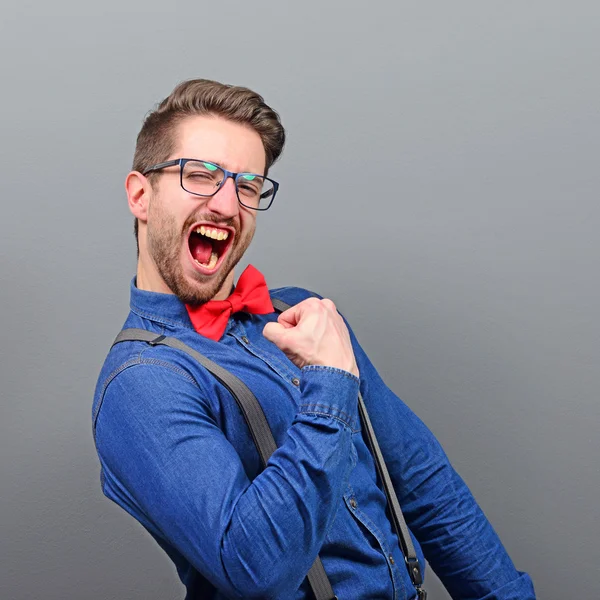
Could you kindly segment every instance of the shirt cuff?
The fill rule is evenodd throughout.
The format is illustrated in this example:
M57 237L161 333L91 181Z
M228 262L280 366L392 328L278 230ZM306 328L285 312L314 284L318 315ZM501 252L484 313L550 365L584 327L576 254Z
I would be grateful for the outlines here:
M354 431L359 431L358 402L359 378L347 371L335 367L316 365L309 365L302 368L300 389L302 396L298 412L304 414L316 414L330 417L338 420Z

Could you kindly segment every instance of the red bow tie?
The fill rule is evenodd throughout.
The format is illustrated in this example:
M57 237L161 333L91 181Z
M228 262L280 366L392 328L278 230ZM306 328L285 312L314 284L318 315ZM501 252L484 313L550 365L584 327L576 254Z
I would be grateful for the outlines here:
M202 335L217 341L221 339L226 328L228 320L233 313L244 311L254 314L266 314L274 312L267 285L264 277L253 265L248 265L240 277L233 293L225 301L212 300L197 306L185 305L195 330Z

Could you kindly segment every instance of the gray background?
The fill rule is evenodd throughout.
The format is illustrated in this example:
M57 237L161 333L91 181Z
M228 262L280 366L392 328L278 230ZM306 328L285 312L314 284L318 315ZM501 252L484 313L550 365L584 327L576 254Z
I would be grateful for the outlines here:
M123 185L143 115L182 79L201 76L254 87L280 112L290 137L282 160L272 173L283 184L275 208L262 216L248 259L263 270L271 286L291 284L307 287L336 300L387 382L431 427L499 533L519 568L532 573L540 599L598 598L600 451L598 284L600 156L600 4L596 1L318 2L100 2L59 2L3 2L0 24L2 217L0 226L2 334L0 448L0 598L7 600L184 598L173 567L140 525L101 495L90 420L92 393L103 358L127 313L129 282L135 267L135 251ZM433 600L449 597L429 574L428 584Z

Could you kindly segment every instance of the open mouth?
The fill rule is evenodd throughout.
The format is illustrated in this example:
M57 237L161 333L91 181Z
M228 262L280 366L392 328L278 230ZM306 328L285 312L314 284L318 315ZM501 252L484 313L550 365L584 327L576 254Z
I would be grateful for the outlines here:
M196 265L203 272L216 270L230 246L233 239L233 231L228 229L205 225L194 225L189 234L188 239L188 244L191 256Z

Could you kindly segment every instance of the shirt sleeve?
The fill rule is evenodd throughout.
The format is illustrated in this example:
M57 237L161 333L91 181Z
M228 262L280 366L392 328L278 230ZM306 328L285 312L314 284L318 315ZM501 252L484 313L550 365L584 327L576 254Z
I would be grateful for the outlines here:
M464 600L535 600L535 595L532 582L528 574L517 571L499 538L464 482L453 468L439 442L419 418L387 387L351 331L361 382L360 388L408 526L419 542L428 561L453 598Z
M252 482L247 477L237 453L215 421L211 405L196 382L186 373L167 363L154 360L135 364L121 370L107 386L96 422L96 445L103 469L105 493L135 516L154 533L170 543L211 583L230 598L293 597L313 562L333 521L356 458L356 451L350 438L358 421L357 407L358 377L339 369L314 366L304 368L301 381L302 404L287 434L286 440L271 456L265 469Z

